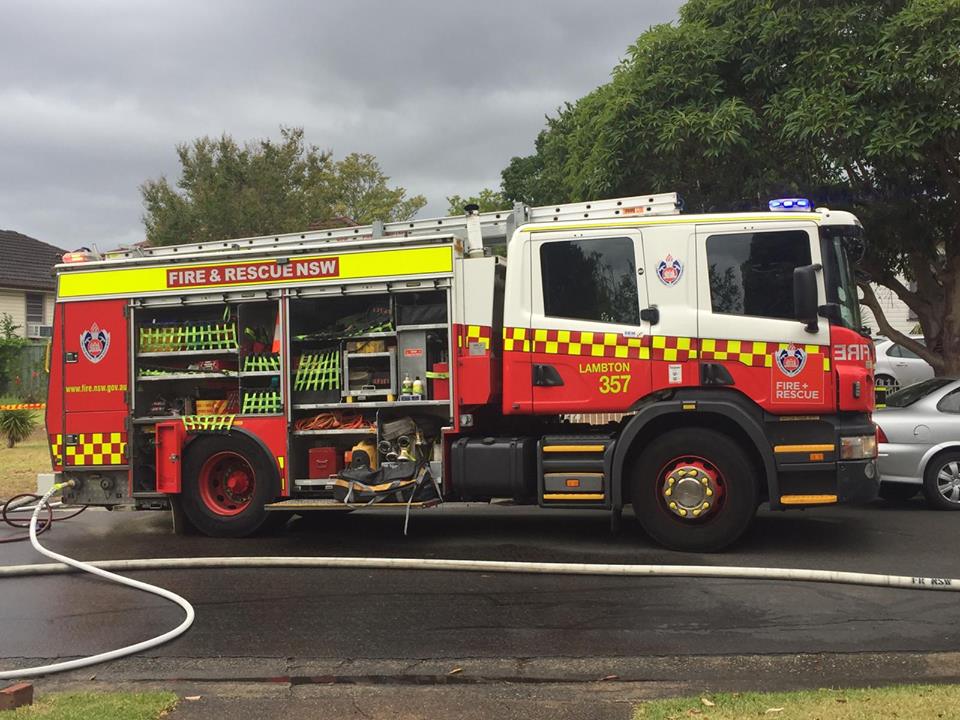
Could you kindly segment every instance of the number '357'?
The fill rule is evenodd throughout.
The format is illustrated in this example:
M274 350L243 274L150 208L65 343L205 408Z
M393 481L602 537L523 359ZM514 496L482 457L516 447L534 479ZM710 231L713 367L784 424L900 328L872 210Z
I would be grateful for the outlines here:
M599 390L601 394L612 394L627 393L631 375L604 375L599 377Z

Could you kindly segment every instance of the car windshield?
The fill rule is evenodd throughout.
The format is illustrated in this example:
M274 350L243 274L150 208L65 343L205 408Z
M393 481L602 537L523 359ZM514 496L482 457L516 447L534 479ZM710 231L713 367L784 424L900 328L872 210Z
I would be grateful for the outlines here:
M891 394L886 399L886 406L899 408L906 407L913 404L934 392L953 382L953 378L932 378L909 386Z
M854 279L849 254L857 256L863 252L863 237L862 228L854 225L821 227L821 252L825 271L824 273L827 301L839 306L841 322L846 327L861 332L862 325L857 287Z

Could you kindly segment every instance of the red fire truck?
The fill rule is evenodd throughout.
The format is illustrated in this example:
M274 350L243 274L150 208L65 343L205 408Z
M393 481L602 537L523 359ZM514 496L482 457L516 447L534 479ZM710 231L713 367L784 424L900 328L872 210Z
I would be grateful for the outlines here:
M762 501L775 510L870 500L878 489L873 411L873 349L862 331L848 251L863 241L856 217L797 200L775 201L768 212L684 215L674 193L481 214L472 206L462 216L166 247L68 253L59 267L47 421L54 470L77 483L64 497L69 503L173 510L178 521L213 536L244 536L305 511L391 505L411 508L504 498L548 508L588 508L607 513L615 525L627 503L648 535L666 546L687 550L717 550L742 535ZM490 249L505 246L508 262Z

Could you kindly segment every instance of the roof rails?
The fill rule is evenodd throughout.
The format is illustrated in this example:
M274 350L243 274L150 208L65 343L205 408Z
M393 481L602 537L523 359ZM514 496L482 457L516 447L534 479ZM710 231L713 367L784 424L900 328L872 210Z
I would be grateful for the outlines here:
M288 244L302 245L306 242L313 242L405 238L421 235L455 235L466 236L468 216L464 215L386 223L376 222L370 225L321 230L184 245L120 249L104 253L104 259L111 260L149 258L217 253L266 247L275 248ZM526 223L540 224L585 219L597 220L644 215L658 215L679 214L682 204L677 193L657 194L536 207L529 207L517 202L512 210L480 213L479 218L483 242L487 244L506 242L517 227Z

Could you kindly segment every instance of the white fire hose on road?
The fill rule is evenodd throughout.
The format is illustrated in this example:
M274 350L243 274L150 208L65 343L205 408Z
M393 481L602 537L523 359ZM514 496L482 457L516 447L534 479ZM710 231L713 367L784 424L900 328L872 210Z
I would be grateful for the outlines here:
M39 514L51 496L69 483L62 483L51 488L35 508L30 523L30 540L36 551L58 562L0 567L0 579L68 573L79 570L168 599L181 607L187 616L177 627L155 638L104 653L43 666L0 672L0 680L31 677L80 668L124 657L161 645L183 634L194 622L195 612L189 602L173 592L116 574L111 571L238 568L300 568L404 570L597 576L714 578L812 582L920 590L960 591L960 578L920 577L805 569L681 565L572 563L406 558L316 557L273 557L267 556L135 559L82 562L44 548L38 541L36 531Z

